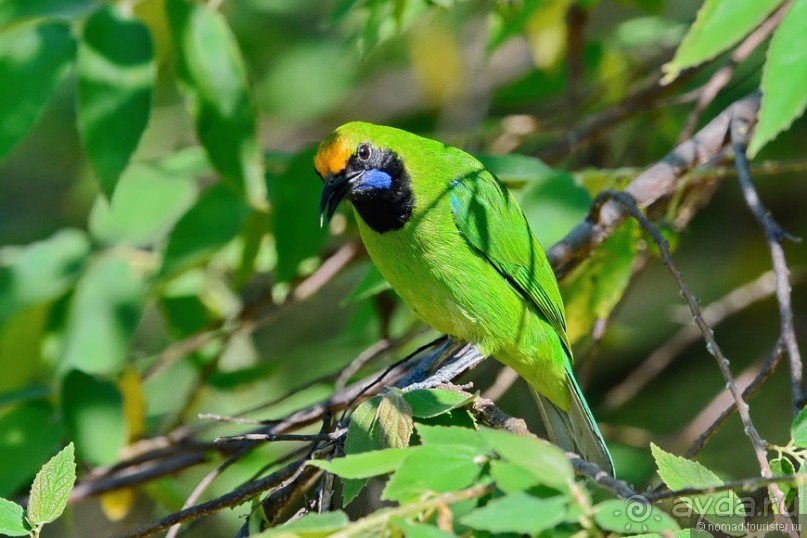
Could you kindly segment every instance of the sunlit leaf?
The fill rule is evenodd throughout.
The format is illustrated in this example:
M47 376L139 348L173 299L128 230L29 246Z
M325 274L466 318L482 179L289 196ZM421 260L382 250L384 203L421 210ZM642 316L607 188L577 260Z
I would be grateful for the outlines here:
M345 455L351 455L378 450L383 448L378 428L375 427L377 411L382 397L377 396L367 400L357 407L351 416L344 447ZM359 478L355 479L345 478L343 482L342 495L344 505L349 505L367 484L367 478Z
M129 347L134 330L142 315L145 287L142 278L128 262L109 254L92 264L78 282L72 302L65 332L60 367L61 371L77 368L89 373L100 373L111 374L121 371L129 352Z
M432 525L420 523L415 523L407 521L401 518L396 518L392 520L393 525L401 530L407 538L452 538L456 536L454 533L448 532Z
M31 524L36 526L52 522L60 516L66 507L68 498L76 479L76 467L74 455L74 447L71 443L50 459L39 471L31 487L28 505L27 516Z
M121 450L126 445L126 425L122 397L114 384L77 370L73 370L65 376L62 387L62 411L68 433L75 443L79 457L96 466L109 465L117 461Z
M651 451L658 467L659 476L672 490L687 488L705 488L722 485L723 481L714 473L699 463L668 453L651 443ZM681 497L693 510L704 515L707 520L723 524L739 525L735 528L741 528L744 520L745 511L742 502L733 491L726 491L707 495ZM738 532L742 535L742 530L728 533L734 535Z
M249 211L248 207L240 197L225 185L218 184L209 188L201 194L196 204L182 216L170 234L163 261L162 274L168 275L202 262L223 246L236 237Z
M135 163L123 174L110 201L102 196L97 197L89 216L89 228L94 238L104 244L117 245L148 246L163 240L180 217L192 206L197 196L197 188L192 177L170 172L160 167L142 163ZM144 207L148 207L148 211L143 211Z
M516 435L506 431L484 428L480 430L483 436L496 452L506 461L520 465L533 474L541 483L562 491L568 491L568 486L574 475L571 465L563 452L558 448L545 441L535 438Z
M243 193L255 207L265 207L265 184L263 174L263 162L256 136L256 113L244 63L236 42L222 14L204 4L182 0L166 0L166 10L176 55L177 69L181 87L195 121L197 134L214 166L228 184Z
M664 82L672 82L683 69L701 64L732 46L749 33L758 25L777 7L782 4L783 0L706 0L700 9L696 18L677 50L673 60L663 66L665 74Z
M4 498L0 498L0 534L10 536L28 536L29 532L26 526L25 513L23 508L18 504Z
M484 507L479 508L468 514L461 519L462 523L475 529L499 533L535 534L555 526L563 520L567 510L568 500L563 497L538 498L524 493L515 493L492 501Z
M6 104L0 110L0 159L6 156L9 152L31 129L57 85L64 75L75 54L75 44L66 23L54 21L46 21L36 24L25 24L0 32L0 81L0 103Z
M147 123L151 107L151 97L155 74L153 47L148 29L138 20L126 15L122 7L110 4L97 10L85 23L77 54L78 94L78 124L86 152L99 180L102 192L110 199L119 179L138 143Z
M418 498L427 491L440 493L464 488L469 486L479 474L480 468L476 460L477 452L472 448L455 445L436 445L411 448L412 452L400 465L388 483L382 494L382 499L403 502Z
M360 453L330 460L312 460L307 463L325 470L341 477L355 479L372 477L391 472L399 468L403 460L408 457L413 449L407 448L393 448Z
M345 513L339 510L322 513L309 513L300 518L284 524L256 535L255 538L268 538L278 536L308 538L318 538L330 535L342 529L350 523L349 519Z
M466 396L449 390L439 389L418 389L411 391L405 392L403 396L411 406L413 416L419 418L431 418L469 404L476 398L476 395Z
M758 120L748 151L750 157L755 156L761 148L783 131L789 128L793 121L802 115L807 105L807 94L804 90L807 86L807 0L794 0L771 39L763 72L761 85L762 99Z
M65 229L58 232L49 239L32 243L24 247L7 247L0 250L0 325L17 312L29 306L53 299L64 293L78 278L90 248L89 240L84 233L77 230Z

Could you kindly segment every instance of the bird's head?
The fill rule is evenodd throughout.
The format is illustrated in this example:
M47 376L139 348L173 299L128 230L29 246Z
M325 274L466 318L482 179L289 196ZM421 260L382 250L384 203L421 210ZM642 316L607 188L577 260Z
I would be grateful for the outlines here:
M321 224L329 221L341 201L346 198L351 201L359 214L371 228L380 233L401 228L411 216L413 202L410 179L402 156L394 148L396 135L402 132L395 129L357 122L344 125L336 130L321 143L314 160L315 169L324 183L320 201Z

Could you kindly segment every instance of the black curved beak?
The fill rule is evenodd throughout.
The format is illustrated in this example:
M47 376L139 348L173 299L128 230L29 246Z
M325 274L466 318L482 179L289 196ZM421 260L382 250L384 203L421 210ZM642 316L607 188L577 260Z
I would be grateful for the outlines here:
M320 200L321 226L330 221L339 204L345 197L349 189L349 182L352 178L343 173L335 175L329 173L324 182Z

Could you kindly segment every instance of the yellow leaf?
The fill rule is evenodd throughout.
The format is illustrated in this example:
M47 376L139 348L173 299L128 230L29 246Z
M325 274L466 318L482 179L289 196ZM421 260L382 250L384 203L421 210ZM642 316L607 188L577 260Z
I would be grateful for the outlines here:
M551 0L531 15L525 28L535 64L539 69L546 70L555 67L562 59L566 51L567 31L566 14L571 0Z
M143 436L145 432L145 426L146 404L142 388L142 383L138 373L132 366L127 366L117 384L123 398L123 407L127 428L128 440L131 442Z
M116 522L122 520L129 512L134 502L134 491L132 487L103 493L100 497L100 502L102 510L107 518L111 521Z

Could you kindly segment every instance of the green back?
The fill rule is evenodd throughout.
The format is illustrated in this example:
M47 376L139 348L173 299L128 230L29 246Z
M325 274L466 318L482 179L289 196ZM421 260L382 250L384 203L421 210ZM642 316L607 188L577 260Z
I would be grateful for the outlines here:
M487 170L483 169L475 174L463 176L452 183L451 198L451 207L455 223L463 236L473 248L480 252L512 286L516 288L522 296L537 307L538 311L553 327L562 341L570 359L572 355L566 332L566 323L563 304L554 274L542 248L532 233L523 213L505 186Z

